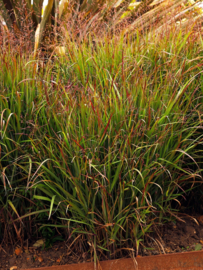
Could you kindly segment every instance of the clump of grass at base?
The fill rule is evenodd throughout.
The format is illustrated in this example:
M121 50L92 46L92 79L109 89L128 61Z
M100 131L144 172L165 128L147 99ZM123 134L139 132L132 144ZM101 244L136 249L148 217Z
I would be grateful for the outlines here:
M70 240L76 239L73 249L80 245L80 253L90 250L100 258L112 258L120 256L126 248L133 249L138 253L144 237L154 223L160 223L175 215L170 203L186 192L185 187L201 179L201 152L202 136L200 131L202 123L201 117L202 87L201 82L202 48L192 34L186 38L183 47L180 41L184 38L182 33L173 31L164 39L146 41L139 34L130 41L122 37L93 42L91 38L86 42L79 44L68 39L65 56L53 59L53 64L49 63L44 74L31 74L33 63L26 60L21 60L29 71L25 78L17 77L17 67L12 73L6 72L1 79L7 87L1 102L1 114L4 121L9 123L2 147L6 147L11 140L17 142L1 159L4 163L3 168L8 167L9 162L14 162L18 156L12 157L17 145L21 150L20 157L29 157L20 166L20 181L15 177L11 184L18 189L16 193L9 192L10 196L20 195L22 190L37 202L42 204L40 211L49 211L48 224L44 222L44 226L63 228ZM15 122L11 124L9 116L3 114L4 108L9 108L10 112L15 112L19 130L13 133ZM29 120L32 128L26 130L26 137L15 138ZM32 216L27 211L21 218ZM19 99L16 85L21 87ZM18 214L20 208L15 205L15 209ZM10 100L20 101L18 105ZM31 83L25 79L35 79ZM30 209L36 211L34 204ZM10 80L14 85L9 88ZM192 47L195 41L197 46ZM82 246L80 240L84 240Z

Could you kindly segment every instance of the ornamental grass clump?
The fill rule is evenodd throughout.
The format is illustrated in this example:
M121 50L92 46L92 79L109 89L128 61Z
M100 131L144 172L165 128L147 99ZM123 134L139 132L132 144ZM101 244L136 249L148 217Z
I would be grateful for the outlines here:
M63 43L63 56L54 51L45 64L39 66L39 61L24 52L18 55L12 50L0 53L0 85L1 89L0 104L0 169L1 173L0 192L0 217L3 222L0 229L3 235L17 235L20 241L36 233L36 229L41 225L41 230L48 226L60 231L72 243L71 252L94 254L94 260L119 257L129 251L138 254L145 245L144 238L148 237L159 245L148 233L154 224L161 224L178 216L176 204L184 198L189 190L201 183L202 161L202 51L201 28L196 24L183 29L174 23L170 28L166 25L163 33L152 29L145 35L138 31L130 35L123 33L109 37L109 33L100 38L93 32L80 39L66 33ZM8 232L12 223L14 229ZM66 31L65 25L61 31Z
M36 173L28 184L28 188L35 190L34 198L44 202L49 210L49 219L53 215L58 216L58 222L47 226L67 228L68 234L75 237L81 234L84 243L83 252L90 242L93 251L97 250L99 254L112 258L119 252L127 247L137 251L144 237L154 223L162 222L175 214L171 206L172 200L176 201L187 192L189 182L191 188L196 181L201 181L201 165L194 160L201 154L198 147L202 140L200 111L195 107L196 99L200 102L199 95L201 90L200 79L202 75L199 69L201 65L201 47L194 49L192 59L189 48L194 37L184 36L186 43L182 46L183 35L178 32L174 32L175 37L169 34L170 39L175 39L177 47L171 48L166 40L150 41L144 45L137 33L136 42L130 43L126 40L120 39L107 40L94 44L94 48L86 43L80 45L69 42L65 56L59 60L57 68L61 75L57 75L58 80L55 85L50 85L50 89L57 88L53 96L53 89L49 91L50 104L58 104L54 107L43 107L43 113L46 117L47 132L36 131L36 139L33 145L37 152L43 153L43 158L39 164L37 173L42 169L43 175L38 178Z

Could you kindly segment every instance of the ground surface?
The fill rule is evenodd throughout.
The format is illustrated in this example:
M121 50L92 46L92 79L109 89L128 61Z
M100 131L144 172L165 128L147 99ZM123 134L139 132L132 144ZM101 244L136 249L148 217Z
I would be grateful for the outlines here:
M178 221L169 223L169 224L157 227L153 227L153 231L146 240L145 245L146 248L141 250L140 256L145 256L168 253L199 250L203 249L203 216L189 217L183 216L185 217L181 217L185 222ZM33 247L33 244L29 246L25 245L22 250L20 247L8 248L0 248L0 270L8 270L34 268L46 266L60 265L74 263L81 263L86 261L90 261L87 254L84 254L79 256L70 251L70 249L65 242L57 243L47 250L43 250L41 245L42 241L35 245L39 247Z

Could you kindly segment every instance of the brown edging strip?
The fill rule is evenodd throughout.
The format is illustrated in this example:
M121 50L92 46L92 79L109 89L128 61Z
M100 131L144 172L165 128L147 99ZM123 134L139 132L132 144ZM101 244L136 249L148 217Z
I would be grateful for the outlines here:
M133 259L123 259L104 261L100 262L100 267L97 267L98 270L102 269L103 270L203 270L203 251L194 251L192 252L188 252L171 254L141 257ZM73 264L67 265L38 268L26 269L29 270L94 270L94 263L81 263L79 264Z

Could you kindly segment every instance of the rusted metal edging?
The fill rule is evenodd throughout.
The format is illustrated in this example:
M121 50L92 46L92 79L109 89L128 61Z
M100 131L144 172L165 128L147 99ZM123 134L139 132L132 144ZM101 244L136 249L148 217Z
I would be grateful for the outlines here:
M203 270L203 251L194 251L192 252L176 253L174 254L160 255L141 257L133 259L121 259L105 261L100 262L100 266L97 267L98 270L157 270ZM74 264L59 266L55 266L49 267L26 269L29 270L94 270L94 263L81 263L79 264Z

